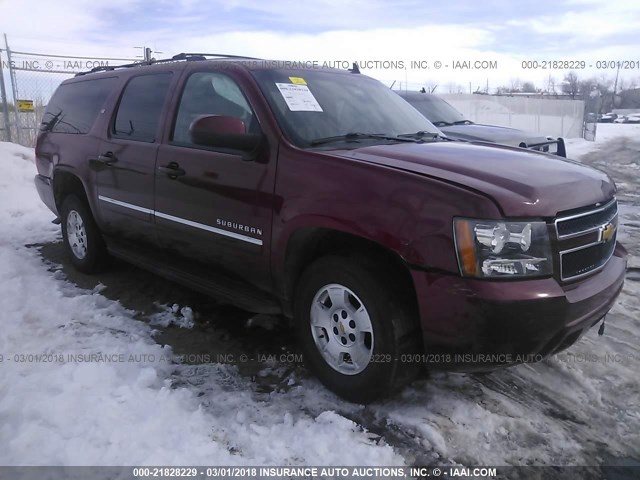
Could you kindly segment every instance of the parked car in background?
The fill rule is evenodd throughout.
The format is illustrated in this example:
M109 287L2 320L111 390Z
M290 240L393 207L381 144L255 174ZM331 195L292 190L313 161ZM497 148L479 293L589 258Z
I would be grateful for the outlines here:
M636 124L640 123L640 113L636 113L638 114L632 114L626 115L626 119L624 123L635 124Z
M608 113L602 114L598 116L598 123L613 123L618 117L618 115L614 113L610 112Z
M547 137L513 128L492 125L478 124L468 119L464 115L443 99L435 95L416 91L397 91L397 93L407 101L450 138L468 141L481 141L515 146L566 157L566 149L563 138Z
M285 317L297 333L306 364L326 386L351 401L366 402L387 395L411 381L421 369L485 370L539 359L569 347L609 312L624 283L627 251L616 240L618 216L614 182L603 172L557 157L510 146L451 141L415 109L381 83L354 70L282 67L278 62L231 58L208 60L201 54L182 54L170 59L120 67L106 66L62 82L46 108L36 147L36 188L42 200L60 220L65 249L75 268L88 273L97 271L113 255L246 310Z

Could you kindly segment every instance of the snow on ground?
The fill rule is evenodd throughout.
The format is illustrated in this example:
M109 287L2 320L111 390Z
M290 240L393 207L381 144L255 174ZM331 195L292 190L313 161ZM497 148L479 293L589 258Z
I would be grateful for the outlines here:
M343 402L321 387L302 367L293 368L274 361L258 374L286 386L261 392L238 366L213 363L174 364L172 350L154 343L153 329L173 324L176 331L193 344L204 332L202 314L197 306L186 307L168 288L159 313L148 314L128 309L103 294L104 284L88 290L77 287L56 265L45 263L31 243L59 243L59 227L49 224L52 216L39 200L31 182L34 172L32 150L0 143L0 160L7 173L0 180L0 223L7 232L0 237L0 309L3 323L0 333L0 437L0 464L325 464L452 464L563 465L602 464L612 458L640 459L640 390L637 373L640 365L640 282L631 272L619 301L608 317L606 334L600 338L594 329L569 350L539 364L519 366L484 375L438 373L419 381L393 398L365 407ZM616 156L633 157L633 143L615 138L620 134L627 139L637 137L636 125L600 125L597 143L568 141L569 155L590 164L616 145ZM100 353L147 356L147 361L42 363L14 361L15 353ZM640 209L631 202L621 204L621 240L631 252L630 265L639 265ZM141 289L151 305L155 298ZM634 172L630 166L626 175L629 181Z
M587 141L581 138L577 138L565 139L567 150L567 157L578 160L584 155L595 151L611 140L616 139L635 139L640 141L640 124L625 124L599 123L597 125L595 142Z
M60 227L51 224L52 216L38 198L32 183L35 172L32 150L0 142L0 161L4 172L0 179L0 224L3 230L0 239L0 356L0 465L35 465L236 464L403 464L403 458L351 421L328 409L310 415L296 409L290 412L268 399L256 400L243 390L228 389L238 378L232 366L212 365L207 368L208 390L216 409L204 409L192 389L172 386L172 351L153 342L151 327L135 318L135 313L93 291L82 290L64 280L53 268L48 270L35 251L25 245L55 241Z

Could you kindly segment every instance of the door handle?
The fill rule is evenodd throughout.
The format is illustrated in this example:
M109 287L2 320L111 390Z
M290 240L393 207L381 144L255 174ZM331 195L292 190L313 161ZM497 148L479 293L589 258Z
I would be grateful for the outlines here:
M104 154L100 155L98 155L97 160L102 163L106 165L110 166L114 163L117 162L117 157L113 154L114 153L109 151Z
M177 177L185 175L186 173L184 169L180 168L178 163L174 162L171 162L167 165L158 167L157 170L164 173L172 179L176 179Z

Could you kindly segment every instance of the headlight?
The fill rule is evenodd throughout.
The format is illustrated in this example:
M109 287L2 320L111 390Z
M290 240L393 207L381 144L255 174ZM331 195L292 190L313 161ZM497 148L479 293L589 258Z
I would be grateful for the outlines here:
M488 220L477 220L456 218L454 222L454 227L456 246L461 273L466 276L479 277L529 277L550 275L553 269L550 244L546 224L542 222L516 222Z

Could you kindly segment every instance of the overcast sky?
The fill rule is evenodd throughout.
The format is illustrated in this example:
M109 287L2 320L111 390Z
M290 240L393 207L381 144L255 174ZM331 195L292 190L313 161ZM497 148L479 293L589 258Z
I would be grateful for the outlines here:
M404 60L408 68L410 60L425 60L430 69L387 70L383 69L362 71L388 83L394 80L415 85L431 81L441 86L453 82L476 88L489 82L491 88L510 83L513 79L532 80L541 88L550 74L560 82L566 71L522 70L522 60L585 60L588 69L576 72L582 77L605 74L615 77L615 70L595 70L595 62L602 60L640 60L640 1L636 0L485 0L481 1L453 0L430 2L411 0L384 2L377 0L318 0L314 2L294 2L279 0L226 0L218 1L190 0L110 0L106 2L77 0L58 2L34 0L0 0L0 32L7 33L12 50L72 55L132 57L141 53L132 47L146 45L163 52L157 57L165 57L182 51L219 52L278 59L327 61ZM496 70L453 70L451 66L455 60L488 60L498 62ZM621 72L625 78L640 77L638 64L635 69ZM441 61L443 66L434 70L434 61Z

